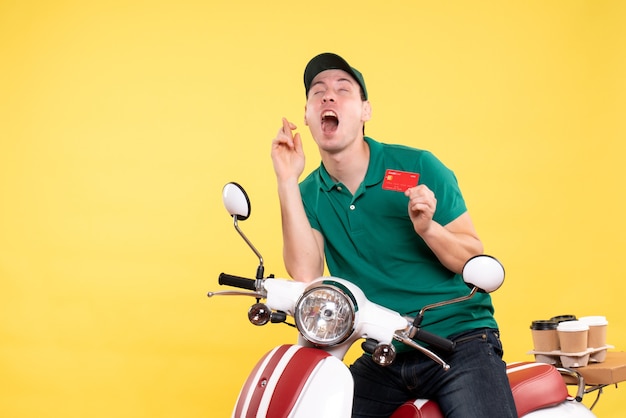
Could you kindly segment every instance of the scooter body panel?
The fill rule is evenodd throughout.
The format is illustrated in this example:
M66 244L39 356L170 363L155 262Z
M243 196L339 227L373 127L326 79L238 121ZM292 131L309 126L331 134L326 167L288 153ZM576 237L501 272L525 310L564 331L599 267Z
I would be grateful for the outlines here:
M578 402L566 400L557 405L555 405L530 412L524 415L520 415L520 418L597 418L594 414L582 404ZM411 402L407 402L395 411L391 418L442 418L444 417L436 403L429 400L418 400Z
M531 412L523 416L523 418L597 418L585 405L575 401L565 401L559 405Z
M242 389L232 415L233 418L287 418L291 417L304 418L315 418L319 417L342 418L351 416L353 384L350 372L342 361L321 350L294 345L282 345L268 352L257 364Z

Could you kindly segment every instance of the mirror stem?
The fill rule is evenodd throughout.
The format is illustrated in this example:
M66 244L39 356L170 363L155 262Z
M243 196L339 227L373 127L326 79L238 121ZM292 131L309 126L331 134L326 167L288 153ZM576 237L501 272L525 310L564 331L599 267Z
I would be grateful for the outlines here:
M474 286L469 294L465 296L460 297L450 300L440 302L431 304L424 307L419 311L418 317L423 317L425 311L435 308L447 305L464 301L469 299L473 297L476 292L477 292L478 288Z
M258 251L249 240L245 235L238 225L238 219L237 215L233 215L234 226L237 231L247 244L252 250L258 258L260 264L257 271L257 279L259 279L259 273L261 274L261 278L263 278L264 264L262 255Z
M258 266L256 276L257 281L260 280L262 280L264 277L264 267L262 263L262 258L261 260L261 264Z

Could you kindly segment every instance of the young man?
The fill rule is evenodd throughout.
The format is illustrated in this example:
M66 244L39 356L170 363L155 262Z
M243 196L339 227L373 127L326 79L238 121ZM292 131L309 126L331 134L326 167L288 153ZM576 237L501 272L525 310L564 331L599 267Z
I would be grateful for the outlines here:
M296 126L285 119L272 145L272 159L277 179L282 221L284 247L283 254L287 271L295 280L309 281L323 275L325 262L332 275L352 281L362 289L369 299L404 315L414 316L421 308L431 303L466 295L468 290L460 275L465 262L473 256L482 253L483 247L468 213L454 174L429 152L399 145L384 144L364 136L364 125L371 117L372 110L362 74L337 55L326 52L313 58L305 67L304 80L306 94L305 121L319 149L322 164L299 184L305 161L300 133L294 133ZM382 368L364 354L350 367L355 381L354 417L387 417L402 403L411 398L429 398L437 400L446 417L469 418L496 418L517 417L503 362L502 351L490 296L480 293L468 301L429 311L423 323L425 330L457 341L457 349L450 355L439 353L452 367L448 372L416 350L401 350L392 366ZM405 172L400 182L394 179L398 172Z

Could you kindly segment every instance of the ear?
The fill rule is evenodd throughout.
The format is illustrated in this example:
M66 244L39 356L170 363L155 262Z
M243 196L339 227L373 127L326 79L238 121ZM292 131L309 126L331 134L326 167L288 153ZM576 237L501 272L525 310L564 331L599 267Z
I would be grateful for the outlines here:
M305 126L308 126L308 123L306 117L307 107L305 104L304 109L304 122Z
M370 120L372 115L372 109L371 105L369 101L364 101L362 105L362 122L366 122Z

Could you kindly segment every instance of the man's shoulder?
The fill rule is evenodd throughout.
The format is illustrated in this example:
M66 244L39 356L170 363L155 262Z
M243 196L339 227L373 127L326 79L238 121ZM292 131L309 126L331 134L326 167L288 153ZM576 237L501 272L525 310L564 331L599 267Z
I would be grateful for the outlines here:
M305 195L309 195L315 191L319 190L321 181L319 172L320 168L318 167L312 171L300 182L299 186L300 186L301 193L305 198Z
M320 168L318 167L312 171L308 174L306 176L300 183L301 186L307 184L305 185L314 184L319 184L320 178L319 180L320 173L319 175Z
M402 165L407 164L410 166L421 165L425 163L438 161L438 160L431 151L403 144L397 143L376 142L379 152L387 164L392 163L400 164Z
M388 142L384 142L378 141L370 137L367 137L368 142L375 147L377 147L386 154L394 154L407 155L405 154L421 155L432 154L430 151L411 146L405 144Z

